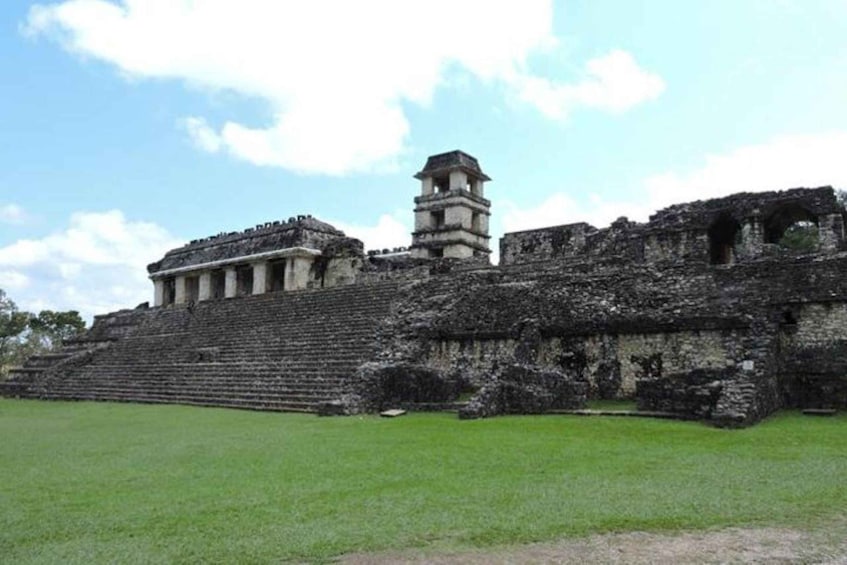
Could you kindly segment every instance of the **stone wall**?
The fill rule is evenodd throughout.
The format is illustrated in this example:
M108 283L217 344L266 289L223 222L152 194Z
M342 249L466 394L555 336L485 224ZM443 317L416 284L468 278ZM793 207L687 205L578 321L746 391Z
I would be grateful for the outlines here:
M390 334L382 340L383 355L422 362L442 372L459 371L477 386L484 387L509 364L518 344L513 328L527 317L537 321L541 337L537 353L529 366L535 371L555 371L585 381L589 398L636 398L643 409L669 411L727 426L750 425L786 404L806 402L809 398L835 394L833 402L847 405L841 398L847 366L837 359L842 350L847 351L847 253L832 253L795 256L767 256L730 266L713 266L703 262L626 263L600 262L587 268L581 263L514 264L507 267L448 272L410 285L397 301ZM804 399L798 392L815 374L820 382L819 391ZM794 312L797 328L786 338L785 312ZM808 357L818 354L820 368L808 369Z
M576 262L591 259L605 261L657 263L671 261L677 262L726 263L755 259L767 252L766 245L775 243L776 237L795 221L814 221L819 231L819 250L830 252L842 249L845 240L843 212L831 187L822 187L815 189L794 189L786 191L736 194L724 198L673 205L657 212L644 224L619 219L606 228L599 229L584 223L579 223L506 234L501 241L501 264L508 265L546 261ZM732 248L724 258L715 248L720 242Z
M829 408L847 408L847 303L838 301L785 305L780 321L780 373L782 388L787 404L798 407Z

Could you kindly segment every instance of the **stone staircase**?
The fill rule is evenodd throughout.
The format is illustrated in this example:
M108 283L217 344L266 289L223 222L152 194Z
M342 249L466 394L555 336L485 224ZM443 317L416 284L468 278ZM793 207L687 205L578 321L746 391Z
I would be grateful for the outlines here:
M11 368L6 381L0 381L0 396L25 396L29 387L36 385L46 374L76 360L84 359L87 354L110 344L110 340L76 340L65 340L61 349L56 352L34 355L28 358L23 366Z
M133 331L103 347L96 347L87 363L64 370L61 364L49 364L50 359L32 359L0 390L0 394L27 398L168 403L246 408L261 410L314 411L320 403L339 397L346 380L360 364L374 357L376 345L374 335L381 320L387 316L398 289L396 281L323 289L269 294L198 303L192 307L176 307L150 310ZM63 350L49 358L65 360L73 353Z

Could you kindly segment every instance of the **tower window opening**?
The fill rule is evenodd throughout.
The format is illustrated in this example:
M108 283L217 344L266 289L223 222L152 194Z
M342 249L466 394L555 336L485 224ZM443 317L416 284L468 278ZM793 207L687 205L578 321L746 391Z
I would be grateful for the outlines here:
M449 177L433 177L433 185L435 193L445 193L449 191L450 186L449 181Z
M445 213L443 209L439 211L435 211L431 212L431 226L434 228L439 228L445 226Z

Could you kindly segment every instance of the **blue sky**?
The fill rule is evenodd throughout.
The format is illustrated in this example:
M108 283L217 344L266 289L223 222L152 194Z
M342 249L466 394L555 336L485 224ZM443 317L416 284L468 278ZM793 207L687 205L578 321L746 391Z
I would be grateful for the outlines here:
M460 148L474 155L494 181L485 189L493 204L492 231L495 238L507 231L585 220L601 227L622 214L641 221L663 205L738 192L825 185L847 188L847 0L718 0L464 1L334 1L77 0L33 2L5 0L0 9L0 285L23 309L79 309L87 316L137 304L153 295L143 267L183 241L308 212L376 247L408 245L417 183L412 177L430 154Z

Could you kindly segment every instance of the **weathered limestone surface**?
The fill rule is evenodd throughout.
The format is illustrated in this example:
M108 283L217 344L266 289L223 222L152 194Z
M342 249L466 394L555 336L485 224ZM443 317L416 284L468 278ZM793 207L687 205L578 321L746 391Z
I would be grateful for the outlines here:
M419 404L443 404L455 401L467 387L467 383L459 373L448 375L429 367L407 363L387 363L372 362L364 364L358 368L349 385L350 394L346 399L349 405L347 412L378 412L388 409Z
M653 263L637 261L553 261L447 273L407 288L390 323L393 336L381 345L385 357L415 359L445 372L460 370L481 388L499 379L519 343L512 330L515 324L528 317L538 320L540 340L536 356L526 365L537 371L559 371L570 378L583 378L590 398L636 398L641 409L673 412L727 426L749 425L784 405L846 406L847 338L847 253L819 251L799 254L769 253L740 260L731 266L711 265L703 257Z
M585 223L579 223L506 234L501 241L501 264L508 265L551 260L574 263L590 259L601 262L647 263L693 261L710 262L710 229L725 222L735 228L734 254L737 259L757 256L794 221L807 219L817 224L822 250L838 250L844 243L844 226L841 208L831 187L813 189L795 189L781 192L743 193L717 199L674 205L659 211L650 217L649 223L641 224L621 218L607 228L599 229Z

